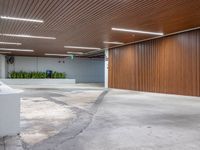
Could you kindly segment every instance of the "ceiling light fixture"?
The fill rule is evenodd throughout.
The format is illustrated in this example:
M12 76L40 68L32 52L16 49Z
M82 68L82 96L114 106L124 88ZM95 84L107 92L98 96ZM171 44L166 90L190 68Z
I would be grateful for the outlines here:
M147 34L158 35L162 36L160 35L165 35L163 33L155 32L142 31L138 30L127 29L119 28L112 28L112 30L117 31L129 32L134 33L138 33Z
M6 44L11 45L22 45L22 43L18 43L8 42L0 42L0 44L8 45Z
M53 39L51 40L57 39L55 37L51 37L39 36L26 35L22 34L4 34L0 33L1 36L5 36L16 37L31 38L35 38L44 39Z
M101 50L101 48L91 47L86 47L72 46L64 46L64 48L78 49L82 49L95 50Z
M49 53L45 53L46 56L57 56L68 57L69 55L69 57L73 55L63 54L55 54Z
M117 44L115 45L125 44L122 42L114 42L104 41L105 44Z
M12 52L1 52L0 50L0 54L10 54Z
M11 20L24 21L33 22L42 23L45 21L41 20L32 19L20 18L13 17L5 16L1 16L1 19Z
M0 51L16 51L29 52L34 52L34 50L26 49L19 49L5 48L0 48Z
M82 52L66 52L69 54L81 55L85 53Z

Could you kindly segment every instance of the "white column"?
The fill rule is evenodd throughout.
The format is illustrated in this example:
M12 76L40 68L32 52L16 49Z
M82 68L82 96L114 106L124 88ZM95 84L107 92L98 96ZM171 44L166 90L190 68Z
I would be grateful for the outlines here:
M5 78L6 76L6 63L5 56L4 55L0 55L0 78Z
M104 74L105 72L105 76L104 80L105 78L105 84L104 82L105 88L108 88L108 68L109 54L109 50L107 49L105 49L105 69Z

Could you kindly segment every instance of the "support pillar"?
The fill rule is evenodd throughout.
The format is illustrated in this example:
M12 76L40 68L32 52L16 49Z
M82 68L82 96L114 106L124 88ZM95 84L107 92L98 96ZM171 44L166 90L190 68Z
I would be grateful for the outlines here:
M0 54L0 78L6 78L6 63L5 56Z
M104 66L105 70L104 72L105 76L104 78L105 80L105 84L104 82L105 88L108 88L108 70L109 56L109 50L107 49L105 49L105 68Z

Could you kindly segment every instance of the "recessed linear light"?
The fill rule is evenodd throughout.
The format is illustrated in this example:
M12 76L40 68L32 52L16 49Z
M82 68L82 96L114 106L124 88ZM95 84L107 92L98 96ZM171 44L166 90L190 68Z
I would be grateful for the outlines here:
M55 54L49 53L45 53L46 56L56 56L69 57L73 55L63 54Z
M12 20L22 21L35 22L42 23L45 21L41 20L30 19L24 18L19 18L6 16L1 16L1 19Z
M85 47L71 46L64 46L64 48L78 49L82 49L95 50L101 50L101 48L91 47Z
M82 52L66 52L69 54L81 55L85 53Z
M105 44L117 44L115 45L121 44L125 44L121 42L112 42L104 41Z
M53 39L51 40L57 39L55 37L51 37L39 36L26 35L20 34L4 34L0 33L0 35L4 36L17 37L29 38L33 38L46 39Z
M117 31L129 32L134 33L139 33L146 34L159 35L165 35L163 33L155 32L142 31L138 30L127 29L119 28L112 28L112 30Z
M3 44L8 45L6 44L11 45L22 45L22 43L18 43L8 42L0 42L0 44Z
M19 49L5 48L0 48L0 51L16 51L29 52L34 52L34 50L26 49Z
M0 54L10 54L12 52L1 52L0 50Z

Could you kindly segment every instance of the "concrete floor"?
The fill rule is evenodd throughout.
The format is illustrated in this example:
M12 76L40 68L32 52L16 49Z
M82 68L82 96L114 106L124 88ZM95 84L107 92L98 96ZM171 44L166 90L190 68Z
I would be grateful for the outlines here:
M22 130L20 137L6 137L0 141L0 146L4 145L4 149L9 150L21 150L25 149L38 150L125 150L200 150L200 98L160 94L146 93L122 90L113 90L106 91L101 86L91 85L77 85L72 88L70 86L61 88L45 87L25 87L22 100L21 124Z

